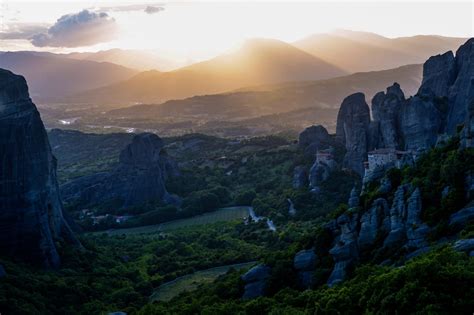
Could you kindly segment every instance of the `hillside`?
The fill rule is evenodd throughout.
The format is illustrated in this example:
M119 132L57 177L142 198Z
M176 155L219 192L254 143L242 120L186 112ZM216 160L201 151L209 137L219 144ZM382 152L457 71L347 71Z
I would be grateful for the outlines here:
M376 93L394 82L399 82L408 95L413 95L418 88L421 81L421 65L410 65L394 69L374 72L360 73L332 79L316 81L297 82L289 84L265 86L257 89L262 89L262 92L239 92L199 96L181 100L172 100L159 105L139 105L111 111L107 114L108 119L126 121L130 123L146 120L156 120L168 118L194 120L202 122L227 120L235 122L241 120L280 113L282 115L287 112L311 108L315 110L334 110L334 119L325 116L324 122L334 122L337 108L345 96L357 91L363 91L369 99ZM291 124L291 119L285 123Z
M22 75L27 79L31 95L37 100L49 100L97 87L128 79L138 72L135 70L107 62L98 62L83 60L74 60L58 55L50 53L42 53L21 51L19 52L0 52L0 67Z
M336 65L349 72L379 70L393 68L401 65L419 63L423 62L430 56L442 53L446 51L455 49L465 41L465 38L456 38L437 36L426 36L422 35L409 37L392 38L387 38L373 33L357 32L343 30L330 33L312 35L293 43L297 47L321 59Z
M183 63L171 58L163 57L156 53L149 51L133 50L113 49L95 52L95 53L90 52L86 53L74 53L64 54L64 56L72 59L93 61L100 62L107 62L142 71L151 70L166 71L170 71L183 66Z
M72 98L79 101L127 103L142 102L162 102L172 99L179 99L197 95L218 93L251 85L269 84L290 81L312 80L325 79L347 74L339 68L281 41L266 39L254 39L247 42L239 49L203 62L191 65L174 71L163 73L152 71L143 72L128 80L102 88L78 95Z

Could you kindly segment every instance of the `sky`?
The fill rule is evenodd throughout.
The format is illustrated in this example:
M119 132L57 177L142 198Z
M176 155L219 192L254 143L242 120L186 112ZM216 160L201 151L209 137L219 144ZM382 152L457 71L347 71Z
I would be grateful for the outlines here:
M114 48L154 50L165 55L196 59L205 59L235 47L248 38L262 37L279 39L288 42L295 41L315 33L323 33L338 29L373 32L388 37L397 37L423 34L462 37L474 37L473 1L458 2L454 1L435 2L431 1L344 1L222 1L217 2L201 1L165 1L157 2L127 1L37 1L0 0L0 50L33 50L57 52L92 51Z

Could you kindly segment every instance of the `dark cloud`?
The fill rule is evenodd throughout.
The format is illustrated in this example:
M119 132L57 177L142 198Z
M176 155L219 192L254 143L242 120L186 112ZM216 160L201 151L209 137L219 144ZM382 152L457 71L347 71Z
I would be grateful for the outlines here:
M87 46L109 41L115 38L117 27L115 20L106 13L98 13L84 10L78 13L65 15L58 19L56 23L45 32L34 35L31 39L32 44L38 47L43 47L47 46L54 47L72 47Z
M6 27L0 34L0 39L5 40L29 39L33 36L39 33L45 32L49 29L45 24L23 23L10 23L6 25Z
M148 6L143 10L148 14L152 14L157 13L164 10L164 8L163 7L155 6Z

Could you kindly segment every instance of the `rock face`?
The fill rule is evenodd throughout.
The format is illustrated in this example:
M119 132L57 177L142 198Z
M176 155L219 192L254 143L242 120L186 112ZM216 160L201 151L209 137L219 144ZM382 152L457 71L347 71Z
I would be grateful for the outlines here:
M256 298L265 294L267 280L270 276L270 271L271 271L270 267L261 264L251 268L248 272L241 276L241 278L245 284L245 289L243 297L244 300Z
M389 148L398 149L400 146L400 129L398 119L398 114L401 107L405 101L405 97L398 83L394 83L391 87L387 88L387 93L380 92L375 95L372 100L372 113L374 121L372 123L377 125L377 128L371 127L371 133L377 132L380 136L378 137L371 136L371 148Z
M462 136L463 147L474 147L474 80L470 79L474 76L474 39L470 39L458 49L455 56L450 52L429 58L423 66L423 81L416 96L406 99L399 85L395 83L384 92L377 93L372 100L372 112L373 118L371 122L363 94L357 93L349 96L343 101L338 115L336 137L346 148L345 166L363 175L362 163L367 159L366 155L368 150L385 148L414 151L422 151L434 146L442 140L456 133L460 126L464 125Z
M359 218L357 214L351 216L344 214L336 219L336 224L340 233L338 237L334 240L335 245L331 248L329 252L335 262L335 266L327 282L330 287L341 282L346 278L348 270L359 258L359 251L357 241L358 224Z
M108 201L118 201L122 207L128 207L142 204L149 201L162 201L166 203L176 203L177 200L167 192L165 185L166 178L170 176L176 176L177 168L171 159L162 151L163 147L163 142L157 135L149 133L144 133L135 136L130 144L120 153L119 164L115 170L110 173L104 173L83 177L68 183L61 187L62 192L66 201L71 202L78 202L84 206L92 205Z
M316 264L317 257L313 249L309 250L303 250L297 253L294 258L294 267L297 271L298 277L298 281L299 285L303 288L309 288L314 284L313 276Z
M391 206L386 199L382 198L375 199L367 210L360 214L351 210L326 224L326 228L333 238L333 245L329 252L333 259L335 264L334 268L327 282L329 286L335 285L345 279L350 268L364 255L373 250L384 250L397 251L403 249L408 252L407 258L428 248L427 239L430 229L421 219L422 211L421 194L419 188L414 188L409 184L399 185L394 194Z
M346 153L343 163L344 167L351 169L361 176L364 176L364 167L363 163L367 160L367 154L369 147L369 135L370 115L369 108L365 100L365 97L363 93L355 93L345 98L342 103L338 115L337 120L336 139L340 142L345 145Z
M299 147L303 149L307 155L311 156L315 154L318 150L327 148L329 146L333 143L333 140L324 127L320 125L315 126L311 126L305 129L304 131L300 133L299 138L299 142L298 140Z
M441 55L433 56L426 61L423 68L423 79L422 84L418 92L420 95L429 96L436 96L440 97L448 95L449 88L454 81L456 72L455 69L455 61L454 54L450 51Z
M428 98L424 98L420 96L414 96L402 106L400 113L400 127L405 150L415 150L426 149L432 147L436 144L438 135L444 131L445 114L435 102Z
M321 183L327 180L332 172L338 167L337 163L332 156L328 154L329 155L322 157L317 157L309 172L308 181L309 179L309 184L311 189L318 190Z
M358 242L360 250L365 250L369 248L374 244L376 240L378 235L382 232L387 232L389 228L389 217L390 213L388 204L386 200L382 198L379 198L374 201L370 209L362 215L361 220L360 229L358 237Z
M449 99L449 108L447 120L447 125L446 129L449 134L455 133L458 125L466 123L466 119L469 119L468 112L472 110L474 97L474 83L472 79L474 72L474 38L471 38L457 50L455 60L455 71L456 75L451 86L449 88L448 101Z
M293 188L297 189L301 188L306 187L307 183L307 171L305 167L306 166L301 165L297 166L296 166L293 172L293 180L292 184Z
M0 254L26 260L35 263L39 263L46 267L57 267L60 261L55 242L62 239L69 242L78 243L64 219L56 174L56 160L51 151L46 131L36 108L29 96L28 89L25 79L6 70L0 69L0 160L2 164L0 175Z
M350 194L350 196L348 200L348 207L351 208L355 208L359 206L360 199L359 197L360 193L356 186L354 186L351 191Z

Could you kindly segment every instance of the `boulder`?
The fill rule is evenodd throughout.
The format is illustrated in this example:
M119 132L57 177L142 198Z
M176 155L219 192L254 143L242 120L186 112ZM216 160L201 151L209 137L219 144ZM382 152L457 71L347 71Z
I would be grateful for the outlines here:
M24 78L9 71L0 69L0 159L1 163L0 178L0 255L13 257L48 267L58 267L60 263L60 258L55 244L60 240L73 244L80 245L63 217L63 208L59 192L56 171L57 162L52 153L46 131L37 108L32 102L29 96L27 84Z
M267 280L270 276L271 268L265 265L261 264L252 268L243 275L241 277L245 284L243 297L241 298L245 300L256 298L265 294Z
M303 250L297 253L294 258L294 268L298 270L299 271L303 271L314 270L316 263L317 257L313 249L310 250Z
M252 268L243 275L242 274L241 278L245 283L248 283L267 279L270 275L271 268L265 265L260 264Z

